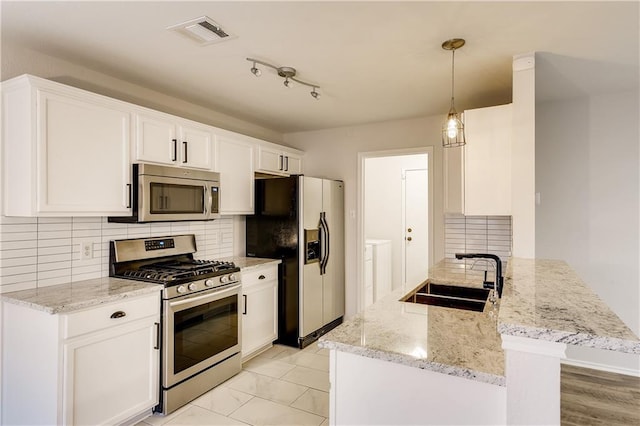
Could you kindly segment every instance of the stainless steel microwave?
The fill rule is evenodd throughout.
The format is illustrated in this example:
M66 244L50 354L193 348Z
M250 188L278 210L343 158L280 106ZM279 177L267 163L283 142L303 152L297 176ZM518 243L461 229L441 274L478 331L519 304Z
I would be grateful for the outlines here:
M133 169L130 200L132 211L132 216L118 217L109 217L108 222L147 222L208 220L219 218L219 173L208 171L140 163L133 165Z

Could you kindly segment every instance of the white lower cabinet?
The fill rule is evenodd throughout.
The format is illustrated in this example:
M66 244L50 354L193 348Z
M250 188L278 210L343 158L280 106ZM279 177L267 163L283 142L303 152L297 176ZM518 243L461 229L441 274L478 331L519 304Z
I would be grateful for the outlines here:
M148 413L158 403L159 389L159 340L160 303L159 292L103 305L74 313L53 315L26 307L7 303L3 304L3 354L2 424L34 424L101 425L122 423ZM22 327L15 327L16 323L26 324Z
M248 271L242 271L243 301L242 311L243 315L242 322L242 355L243 361L272 344L277 338L277 305L278 269L277 265L270 264L264 266L253 268Z

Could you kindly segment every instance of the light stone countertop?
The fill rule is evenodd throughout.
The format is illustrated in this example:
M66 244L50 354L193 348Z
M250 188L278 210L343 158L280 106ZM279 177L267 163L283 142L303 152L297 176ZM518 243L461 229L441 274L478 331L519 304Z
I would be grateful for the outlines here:
M503 334L526 337L535 339L610 350L640 355L640 340L602 300L592 291L564 261L556 260L538 260L513 258L510 262L505 275L505 284L499 316L498 330Z
M53 314L69 313L78 310L123 299L160 291L164 289L162 285L118 278L104 277L52 286L6 293L0 295L2 301L23 306ZM272 259L241 257L230 257L221 260L233 261L240 269L250 269L269 264L278 265L282 261L278 259Z
M155 292L160 292L164 287L160 285L109 277L93 279L58 285L18 291L0 295L2 301L23 306L53 314L68 313L86 308Z
M320 346L452 375L504 386L504 357L499 333L636 354L640 354L640 340L578 276L565 262L556 260L537 260L510 258L506 270L503 294L496 313L489 302L482 313L402 302L398 300L414 289L403 287L398 289L319 339ZM438 283L481 287L483 271L467 269L462 263L446 260L429 269L429 280ZM495 280L490 271L487 279Z
M248 257L235 256L219 259L222 261L232 261L238 267L244 270L248 270L266 265L271 264L277 265L281 263L281 259L274 259L262 258Z
M398 300L416 287L402 287L395 290L360 313L320 338L319 346L415 367L501 386L505 386L504 367L504 354L502 350L500 336L497 330L497 313L492 303L487 303L484 312L478 312L402 302ZM461 265L442 262L429 270L429 278L432 282L463 285L481 288L483 275L481 271L470 271Z

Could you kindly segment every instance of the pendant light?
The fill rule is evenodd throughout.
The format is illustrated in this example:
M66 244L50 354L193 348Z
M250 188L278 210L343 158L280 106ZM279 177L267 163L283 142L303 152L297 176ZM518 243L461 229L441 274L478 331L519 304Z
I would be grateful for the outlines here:
M466 145L464 130L464 125L462 121L461 116L456 110L454 106L454 79L455 51L465 45L465 39L453 38L442 43L442 48L452 52L452 67L451 90L451 105L447 117L447 119L442 129L442 142L444 148L458 147Z

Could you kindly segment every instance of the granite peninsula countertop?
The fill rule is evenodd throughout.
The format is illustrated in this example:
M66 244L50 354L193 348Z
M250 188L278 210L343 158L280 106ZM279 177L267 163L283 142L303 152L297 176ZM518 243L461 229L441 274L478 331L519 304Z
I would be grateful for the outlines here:
M610 350L640 355L640 340L602 300L592 291L564 261L514 258L509 263L505 277L505 283L499 315L498 329L502 334L525 337L535 339Z
M34 309L43 311L50 314L58 314L69 313L86 308L155 292L159 292L164 288L160 285L109 277L93 279L58 285L5 293L0 296L2 301L23 306Z
M504 367L504 356L497 327L497 307L488 302L483 312L478 312L401 302L401 298L417 286L401 286L354 317L320 338L319 346L415 367L501 386L505 386ZM464 265L442 262L429 270L429 279L433 282L482 288L483 272L465 269Z
M233 256L220 259L220 260L225 261L232 261L238 267L244 270L252 269L269 264L273 263L275 265L280 264L282 260L278 259L259 258L251 257Z
M414 289L402 286L319 339L319 345L323 347L503 386L505 385L504 368L504 355L501 345L500 333L562 343L640 354L640 340L578 276L565 262L557 260L541 260L510 258L507 264L503 294L497 307L488 302L482 313L402 302L398 300ZM445 260L430 268L428 280L436 283L481 287L484 272L470 269L460 262Z

